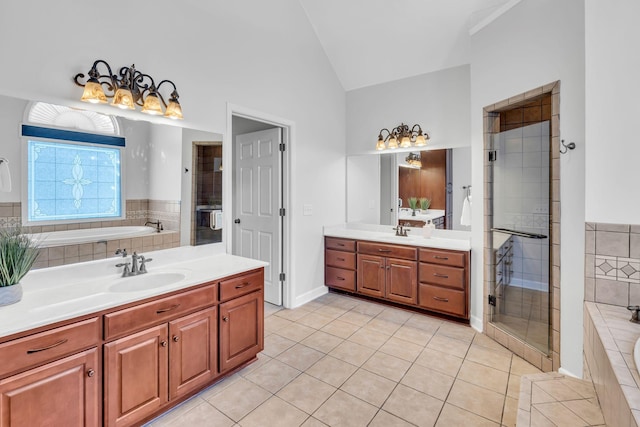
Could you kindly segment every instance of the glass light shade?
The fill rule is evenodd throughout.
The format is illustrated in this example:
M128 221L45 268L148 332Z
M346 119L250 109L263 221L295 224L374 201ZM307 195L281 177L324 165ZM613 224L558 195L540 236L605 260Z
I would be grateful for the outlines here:
M131 110L135 109L132 93L129 89L121 87L116 92L112 101L111 105L118 107L122 109L129 109Z
M421 132L416 138L415 142L415 146L425 146L426 144L426 140L423 134Z
M84 88L83 94L81 98L81 101L93 103L106 103L107 101L106 97L102 88L99 82L95 81L89 80L86 84Z
M409 137L409 136L404 135L406 136L402 136L400 144L401 149L402 148L407 148L411 147L411 141Z
M170 100L168 105L167 106L166 111L164 115L165 117L176 120L181 119L183 119L183 116L180 104L175 100Z
M376 146L376 150L380 151L385 149L386 148L385 143L382 137L380 136L378 139Z
M152 115L162 115L163 113L162 107L159 99L157 95L149 93L146 98L143 106L141 112Z
M394 149L398 148L398 142L395 136L393 136L389 139L388 144L388 148L390 149Z

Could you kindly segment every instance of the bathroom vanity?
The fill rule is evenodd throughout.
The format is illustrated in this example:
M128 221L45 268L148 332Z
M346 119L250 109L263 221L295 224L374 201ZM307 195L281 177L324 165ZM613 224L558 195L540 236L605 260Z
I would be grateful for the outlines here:
M33 271L23 281L25 292L22 302L0 308L3 321L0 328L0 426L30 425L107 426L140 425L254 360L263 347L264 327L264 262L224 254L208 255L201 246L170 249L153 253L155 271L141 276L122 278L113 266L117 258ZM109 275L101 276L101 271L110 271Z
M325 227L325 283L329 288L400 304L469 321L470 279L470 243L467 232L437 231L429 240L420 236L395 236L390 227L358 225ZM418 228L412 232L421 233Z

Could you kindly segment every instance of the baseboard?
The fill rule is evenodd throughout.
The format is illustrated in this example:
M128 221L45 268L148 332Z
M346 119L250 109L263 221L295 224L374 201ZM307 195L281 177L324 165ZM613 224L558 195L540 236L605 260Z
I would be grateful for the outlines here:
M578 376L567 370L561 367L558 369L558 373L569 376L575 378L582 379L582 376Z
M327 293L328 293L328 288L323 285L296 297L291 308L296 308L301 306Z
M478 332L482 333L483 329L483 324L482 319L476 316L470 316L470 326Z

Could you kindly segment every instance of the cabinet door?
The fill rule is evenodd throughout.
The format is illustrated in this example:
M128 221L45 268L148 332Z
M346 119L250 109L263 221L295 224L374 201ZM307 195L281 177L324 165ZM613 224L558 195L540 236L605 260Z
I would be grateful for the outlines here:
M386 298L393 301L411 304L417 304L417 262L397 259L386 259Z
M99 426L99 408L101 379L99 374L98 355L97 348L89 350L67 357L7 378L0 382L0 427L67 426Z
M377 256L358 254L357 285L358 292L363 294L382 298L385 294L385 258Z
M211 381L217 374L217 307L213 307L181 318L169 323L170 346L169 355L170 364L169 373L169 381L170 399L173 399Z
M105 426L111 426L129 425L157 411L168 399L168 327L166 323L120 339L104 345L104 356L105 380L104 384L105 400Z
M220 305L219 309L220 325L220 372L224 372L254 358L264 347L263 340L264 310L263 293L259 291L229 301Z

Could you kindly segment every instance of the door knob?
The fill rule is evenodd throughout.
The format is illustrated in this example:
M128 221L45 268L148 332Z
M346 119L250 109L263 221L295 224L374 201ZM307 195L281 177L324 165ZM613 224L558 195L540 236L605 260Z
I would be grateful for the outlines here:
M233 223L240 224L240 222L241 222L239 218L237 218L233 221L235 222Z

